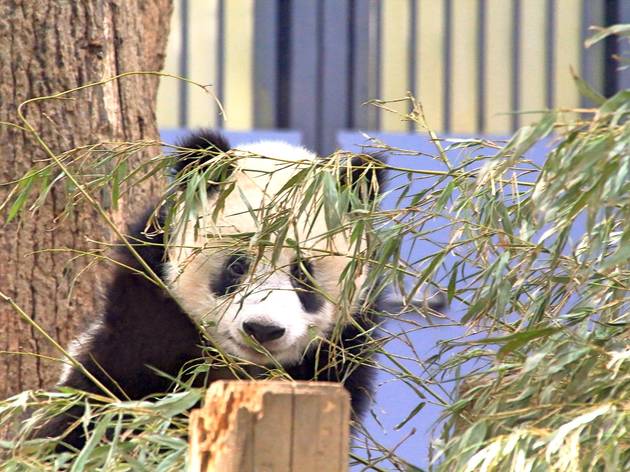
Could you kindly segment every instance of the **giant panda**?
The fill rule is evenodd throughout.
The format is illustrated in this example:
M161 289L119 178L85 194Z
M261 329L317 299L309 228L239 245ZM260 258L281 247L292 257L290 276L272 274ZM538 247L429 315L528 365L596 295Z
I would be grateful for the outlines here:
M260 238L260 222L251 214L263 208L273 209L279 195L287 192L287 184L305 169L331 164L305 148L282 142L264 141L232 149L223 134L203 129L181 140L173 159L174 193L170 205L153 206L130 227L129 238L138 256L123 247L118 254L118 264L105 293L104 311L69 347L71 353L99 382L122 399L140 400L172 390L174 377L199 362L213 363L212 351L239 360L244 371L255 377L267 367L280 365L289 377L296 380L321 380L342 382L349 392L355 419L363 413L373 389L370 358L374 349L375 314L378 297L366 307L365 285L369 270L368 264L352 264L352 289L341 289L340 279L352 259L348 253L362 249L363 241L351 248L347 232L327 234L329 222L325 212L304 208L284 231L287 241L300 241L299 246L273 247L274 233L263 236L271 241L267 249L251 238ZM325 168L342 189L364 183L355 193L360 203L375 204L384 176L379 160L358 157ZM80 426L69 432L67 427L83 413L79 405L45 425L37 436L65 436L64 442L78 448L85 442ZM102 389L77 368L65 368L58 385L100 394ZM188 208L189 220L181 219L191 176L211 176L194 209ZM223 367L209 368L205 375L194 378L193 385L206 385L216 379L234 377L234 370ZM322 192L323 179L313 185L304 184L318 195ZM170 218L168 242L160 228ZM300 196L294 193L290 206L300 206ZM160 277L163 287L151 280L150 272ZM353 211L351 202L341 210Z

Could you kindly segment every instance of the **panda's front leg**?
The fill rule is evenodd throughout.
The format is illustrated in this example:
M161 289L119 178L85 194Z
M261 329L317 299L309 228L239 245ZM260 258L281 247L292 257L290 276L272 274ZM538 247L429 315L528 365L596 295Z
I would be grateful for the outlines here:
M82 367L66 369L58 385L104 396L114 396L121 400L140 400L152 395L167 393L172 387L170 378L177 377L186 364L202 357L199 332L196 326L171 298L163 290L141 276L121 270L114 279L106 296L106 307L103 317L74 341L69 351ZM48 423L37 433L37 437L58 437L67 432L65 442L79 448L85 440L81 426L68 430L83 414L83 406L76 406Z

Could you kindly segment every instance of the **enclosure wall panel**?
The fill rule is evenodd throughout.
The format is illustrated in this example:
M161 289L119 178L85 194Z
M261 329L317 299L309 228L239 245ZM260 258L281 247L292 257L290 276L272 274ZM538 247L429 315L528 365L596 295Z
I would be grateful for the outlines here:
M453 3L452 16L450 66L451 78L450 122L451 126L449 131L464 134L478 131L476 117L479 104L477 67L479 55L477 37L478 19L478 0L459 0Z
M409 0L389 0L381 4L382 11L381 24L382 31L380 76L381 92L380 100L395 100L404 98L411 89L409 81L410 53L410 41L411 37L410 30L411 20L410 16L411 10ZM387 103L386 107L397 112L395 113L382 111L380 117L382 129L388 131L407 131L408 123L403 120L401 115L409 112L409 101L403 101L398 103Z
M159 126L165 128L173 128L178 127L182 124L178 113L179 107L182 97L180 90L180 81L171 77L161 77L158 89L157 107L156 112ZM182 48L181 35L181 31L183 26L181 12L181 2L174 2L174 9L171 17L170 30L167 43L166 56L163 72L169 74L180 75L180 67L179 62Z
M603 23L612 17L621 18L630 8L599 0L179 0L173 20L166 71L209 85L225 106L228 122L218 116L218 105L193 86L164 78L158 108L159 123L165 128L215 126L236 130L286 128L301 131L306 145L325 155L335 149L335 136L340 129L378 130L401 132L413 130L413 124L364 102L374 99L404 101L387 105L401 114L409 111L409 102L404 100L408 91L421 101L429 126L441 134L506 134L521 124L533 123L540 115L535 113L553 106L574 107L585 103L578 93L568 71L570 64L599 90L615 90L629 72L620 72L605 63L605 51L612 51L609 41L587 52L581 47L589 25Z
M483 131L490 134L505 134L511 132L512 118L509 114L512 110L513 97L512 78L510 72L514 66L513 60L514 56L512 44L513 25L513 2L504 0L487 0L485 10L485 21L483 25L484 43L484 49L482 53L484 57L484 82L483 86L484 90L483 98L485 111L482 124Z
M540 111L546 109L546 92L548 84L548 78L546 64L546 53L547 49L546 38L546 4L546 0L522 0L517 3L520 7L519 15L520 21L520 28L519 47L520 55L518 86L519 95L518 99L519 109L514 111ZM520 125L532 123L539 118L539 114L526 114L517 116L516 120Z
M225 119L225 129L246 130L253 128L253 119L254 103L253 99L254 31L254 0L229 0L224 3L225 47L223 78Z
M552 84L554 100L553 108L574 108L580 106L580 95L577 89L573 84L571 69L577 73L581 70L581 53L584 45L572 39L580 37L582 28L581 21L583 16L574 14L582 10L582 0L555 0L555 37L553 43L548 46L554 48L554 59L553 70L554 80Z
M445 6L446 0L419 0L416 12L416 57L414 61L416 83L415 87L416 97L422 104L427 122L430 128L437 130L442 130L445 116L444 105L444 95L447 82L445 78L445 58L446 10Z
M220 125L219 119L218 92L217 87L220 69L217 57L213 52L219 49L219 12L219 0L189 0L189 40L190 44L188 61L189 75L190 79L205 86L209 86L205 89L192 85L187 86L189 90L188 122L197 126L216 127Z

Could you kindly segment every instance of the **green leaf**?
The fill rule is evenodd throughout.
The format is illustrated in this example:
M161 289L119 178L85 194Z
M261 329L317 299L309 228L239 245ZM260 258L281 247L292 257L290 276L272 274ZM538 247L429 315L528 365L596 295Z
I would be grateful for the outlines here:
M411 410L405 419L395 426L394 425L394 430L399 430L402 428L412 419L423 409L426 404L426 402L420 402Z
M24 205L26 201L30 194L30 190L32 187L36 178L36 173L32 173L20 181L18 185L17 198L15 199L8 212L7 223L11 222L18 214Z
M580 94L590 100L594 104L598 106L602 105L606 100L606 98L594 89L584 80L571 69L571 73Z
M626 110L629 105L630 107L630 90L621 90L611 97L600 107L599 111L601 114L614 113L618 111L619 109Z
M546 327L548 328L533 329L500 338L487 338L484 342L506 343L498 352L497 357L501 358L521 347L533 340L538 338L551 336L561 330L563 328L555 327Z
M458 271L459 266L461 262L456 262L451 270L451 274L448 285L447 290L447 296L449 303L453 301L455 295L457 283Z
M111 421L114 414L108 413L99 418L95 427L89 435L87 441L72 465L71 472L80 472L84 470L90 470L85 468L88 464L93 451L97 446L107 430L111 425Z

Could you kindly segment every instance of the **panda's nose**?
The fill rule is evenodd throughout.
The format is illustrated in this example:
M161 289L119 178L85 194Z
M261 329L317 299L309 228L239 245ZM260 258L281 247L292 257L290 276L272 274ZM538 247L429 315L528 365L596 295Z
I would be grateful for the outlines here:
M280 326L267 324L263 324L255 322L243 322L243 329L246 334L253 337L258 343L263 343L275 340L283 336L286 330Z

